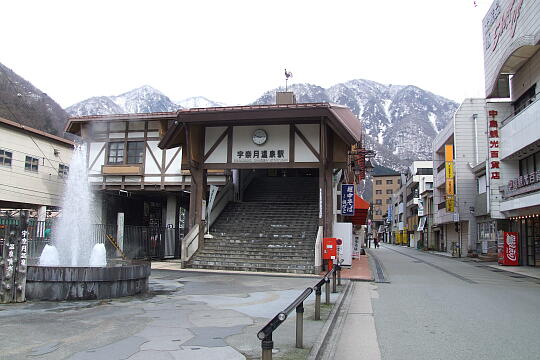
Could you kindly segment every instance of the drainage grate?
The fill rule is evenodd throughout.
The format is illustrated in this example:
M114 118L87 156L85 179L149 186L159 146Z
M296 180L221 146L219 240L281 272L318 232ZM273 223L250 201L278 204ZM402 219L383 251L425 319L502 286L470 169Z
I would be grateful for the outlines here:
M391 282L387 278L383 269L381 261L372 253L374 252L369 251L370 258L373 262L375 269L374 277L374 281L377 283L387 283Z

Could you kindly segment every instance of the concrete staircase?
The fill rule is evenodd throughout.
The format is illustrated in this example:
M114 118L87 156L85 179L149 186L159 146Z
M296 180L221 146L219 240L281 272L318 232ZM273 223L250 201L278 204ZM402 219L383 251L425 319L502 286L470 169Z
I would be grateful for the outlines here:
M205 244L188 262L187 267L196 268L244 271L302 273L314 273L314 249L318 223L318 179L309 177L294 177L288 178L280 177L278 178L255 178L246 191L243 202L230 202L211 228L212 239L205 239Z

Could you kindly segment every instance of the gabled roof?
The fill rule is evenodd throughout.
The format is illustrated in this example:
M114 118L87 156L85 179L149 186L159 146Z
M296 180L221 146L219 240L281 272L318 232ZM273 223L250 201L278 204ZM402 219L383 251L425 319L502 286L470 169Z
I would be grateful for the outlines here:
M25 132L36 135L61 143L65 145L74 146L74 142L63 138L31 127L24 125L22 125L16 122L0 117L0 124L2 124L17 128Z
M213 126L222 126L261 123L270 124L303 122L310 121L320 121L323 117L328 119L327 123L347 144L354 144L362 141L362 133L360 120L347 107L326 103L300 103L302 104L237 106L223 107L197 108L178 111L176 121L158 145L163 149L168 149L180 146L183 138L181 134L185 124L201 124Z
M120 121L131 121L154 120L175 120L177 116L177 112L156 112L152 113L119 114L95 115L76 117L70 117L65 127L65 131L73 134L80 135L81 127L82 123L87 123L105 121L103 122Z

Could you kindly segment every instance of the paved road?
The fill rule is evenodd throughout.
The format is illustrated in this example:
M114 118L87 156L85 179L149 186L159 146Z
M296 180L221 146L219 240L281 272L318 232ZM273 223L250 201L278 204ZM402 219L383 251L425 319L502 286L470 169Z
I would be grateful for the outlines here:
M383 360L431 359L476 359L540 359L540 280L500 271L472 261L463 261L425 253L412 249L384 244L380 249L370 251L382 264L391 283L378 283L373 305L378 342Z
M237 360L259 358L261 353L261 344L255 335L266 322L290 303L307 287L316 283L319 278L307 277L288 277L249 275L235 275L158 270L152 270L150 285L152 291L149 295L101 301L52 302L30 302L23 304L0 305L0 360L26 359L55 360L59 359L82 360L112 360L127 359L178 360L182 359L199 360ZM313 320L313 295L305 303L304 326L304 349L295 349L295 312L274 332L275 354L284 359L305 358L326 322ZM323 319L328 316L331 306L324 306L322 312ZM331 298L334 303L339 294L332 294Z

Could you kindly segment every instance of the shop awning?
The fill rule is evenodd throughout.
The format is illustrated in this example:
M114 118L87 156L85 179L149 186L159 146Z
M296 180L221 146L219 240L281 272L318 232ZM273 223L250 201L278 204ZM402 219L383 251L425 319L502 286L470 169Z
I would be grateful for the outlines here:
M369 202L366 201L356 194L355 195L355 210L354 214L350 219L354 226L355 225L366 225L367 223L367 218L368 210L370 206Z
M421 217L420 220L417 230L419 232L423 231L426 223L427 217L423 216L425 217Z

